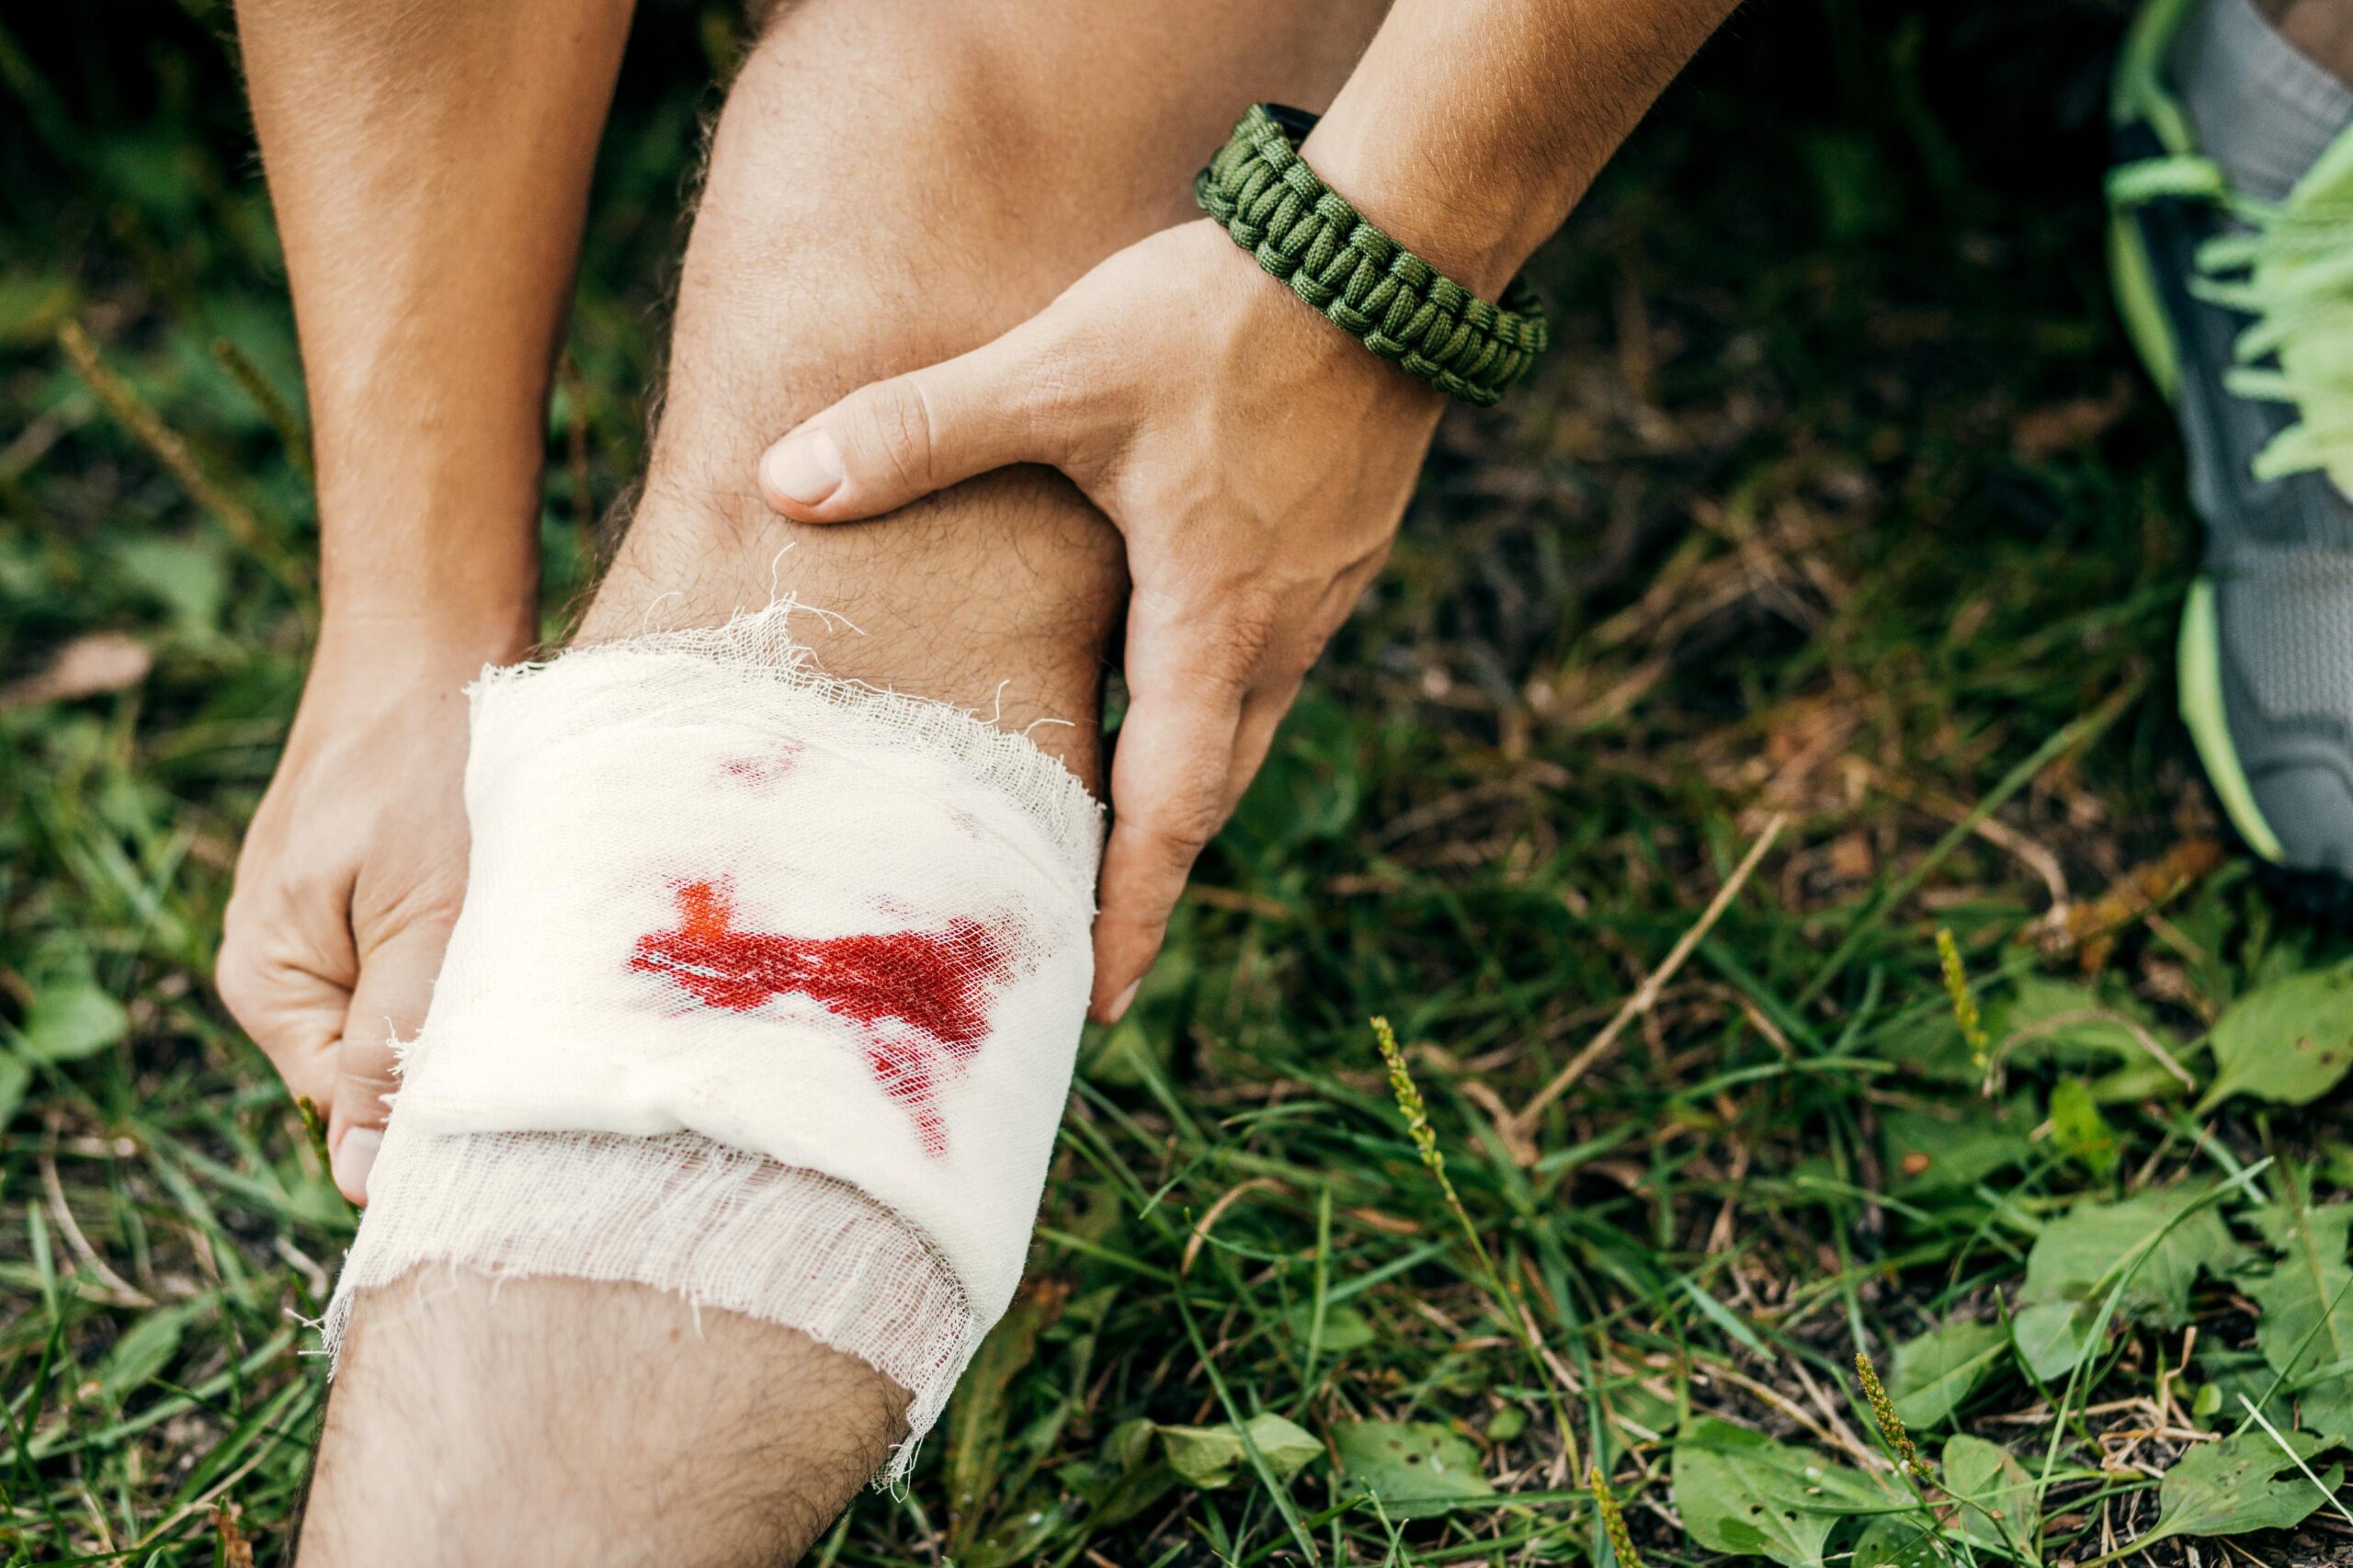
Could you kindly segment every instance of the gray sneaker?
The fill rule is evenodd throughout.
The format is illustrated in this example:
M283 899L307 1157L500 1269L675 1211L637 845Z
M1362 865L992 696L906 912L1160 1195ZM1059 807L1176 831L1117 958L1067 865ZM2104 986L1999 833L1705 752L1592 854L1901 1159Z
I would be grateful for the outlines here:
M2188 450L2191 500L2206 528L2203 567L2186 605L2179 642L2180 710L2222 808L2251 850L2287 873L2293 891L2324 906L2353 913L2353 130L2341 134L2279 201L2245 195L2200 145L2164 66L2195 0L2153 0L2138 17L2119 63L2112 112L2121 162L2109 176L2111 263L2120 310L2154 380L2177 408Z

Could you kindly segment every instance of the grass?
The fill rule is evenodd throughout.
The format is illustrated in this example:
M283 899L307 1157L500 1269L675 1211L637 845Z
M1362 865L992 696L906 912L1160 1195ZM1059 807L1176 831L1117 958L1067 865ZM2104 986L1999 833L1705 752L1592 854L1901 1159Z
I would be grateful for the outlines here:
M2353 1425L2344 1093L2299 1044L2353 1037L2336 981L2347 942L2275 906L2220 832L2171 710L2170 629L2197 552L2172 432L2110 320L2099 258L2100 76L2125 12L2106 0L1974 7L1770 0L1736 17L1540 263L1562 344L1527 394L1446 427L1392 571L1344 635L1193 892L1130 1022L1088 1040L1024 1295L971 1375L905 1496L865 1496L818 1551L823 1563L1430 1563L2006 1561L2182 1563L2353 1562L2353 1516L2329 1499ZM22 12L0 26L0 1544L9 1562L278 1563L324 1386L307 1330L353 1225L267 1065L226 1020L206 982L240 829L267 779L300 687L313 543L293 340L222 5L141 0L135 18ZM548 602L573 595L640 456L665 264L726 13L649 6L609 137L548 450ZM1368 1019L1392 1022L1407 1117Z

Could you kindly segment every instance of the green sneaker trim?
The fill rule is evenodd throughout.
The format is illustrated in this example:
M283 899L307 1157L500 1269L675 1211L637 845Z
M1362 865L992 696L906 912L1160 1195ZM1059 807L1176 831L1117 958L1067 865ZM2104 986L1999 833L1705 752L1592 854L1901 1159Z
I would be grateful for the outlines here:
M2139 10L2120 50L2110 84L2110 117L2116 127L2145 126L2167 155L2194 153L2195 140L2185 110L2168 85L2165 64L2174 37L2197 0L2151 0ZM2111 187L2108 257L2115 300L2130 338L2157 389L2169 402L2175 398L2179 381L2178 350L2172 324L2163 303L2152 258L2128 203Z
M2230 820L2252 850L2274 864L2284 863L2284 848L2259 810L2231 737L2223 704L2219 633L2211 579L2202 574L2193 583L2184 607L2177 650L2179 710L2210 779Z
M2121 126L2144 121L2168 153L2190 153L2197 144L2185 111L2166 84L2165 63L2172 40L2198 0L2150 0L2136 16L2120 50L2111 83L2110 111L2112 123Z
M2122 211L2111 211L2108 235L2108 256L2113 296L2128 335L2155 388L2169 403L2177 397L2179 381L2178 350L2170 317L2163 305L2152 260L2139 225Z

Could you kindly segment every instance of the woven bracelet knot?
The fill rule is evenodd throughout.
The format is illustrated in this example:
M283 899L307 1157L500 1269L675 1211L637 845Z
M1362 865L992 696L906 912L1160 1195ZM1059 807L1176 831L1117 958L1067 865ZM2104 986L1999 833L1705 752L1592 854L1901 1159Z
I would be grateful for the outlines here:
M1294 139L1304 128L1287 125L1264 105L1253 105L1194 184L1197 201L1266 271L1376 354L1460 401L1488 406L1526 374L1549 343L1549 326L1540 301L1522 280L1514 279L1499 305L1477 296L1396 242L1323 183L1299 154Z

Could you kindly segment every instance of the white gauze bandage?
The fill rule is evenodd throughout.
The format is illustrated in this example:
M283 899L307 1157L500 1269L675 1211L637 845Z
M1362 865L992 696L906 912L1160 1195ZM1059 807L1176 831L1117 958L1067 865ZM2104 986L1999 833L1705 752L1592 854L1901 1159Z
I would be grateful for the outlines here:
M327 1316L329 1348L338 1342L354 1294L427 1263L642 1283L793 1327L870 1363L912 1392L911 1436L920 1438L1017 1285L1069 1078L1092 973L1089 930L1102 821L1093 798L1056 760L961 710L823 677L786 636L781 606L714 631L675 633L570 653L548 665L489 671L474 689L466 797L472 843L466 898L422 1032L402 1051L402 1089L369 1183L369 1206Z

